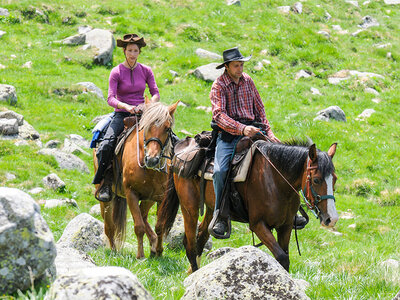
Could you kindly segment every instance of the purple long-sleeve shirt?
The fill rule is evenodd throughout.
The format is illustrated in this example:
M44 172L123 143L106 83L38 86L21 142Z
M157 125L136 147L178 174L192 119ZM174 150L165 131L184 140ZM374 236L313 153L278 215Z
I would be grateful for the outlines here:
M109 79L109 84L108 97L107 101L109 105L115 108L115 111L126 111L123 109L118 109L117 106L120 101L135 106L144 102L144 92L147 85L152 96L160 93L154 78L154 75L150 67L138 63L134 70L132 71L121 63L112 69Z

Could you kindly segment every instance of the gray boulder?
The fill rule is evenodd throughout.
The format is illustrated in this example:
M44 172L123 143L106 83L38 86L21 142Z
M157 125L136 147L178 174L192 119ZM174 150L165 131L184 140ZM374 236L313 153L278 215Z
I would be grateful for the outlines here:
M92 206L89 212L90 215L95 216L101 216L101 208L100 204L95 204L97 205Z
M229 247L221 247L223 248L219 248L211 252L207 255L207 258L211 260L215 260L232 251L236 250L235 248Z
M71 36L66 38L61 41L62 44L71 45L81 45L85 44L86 39L86 35L84 34L76 34L78 35Z
M10 85L4 84L0 84L0 102L2 101L7 102L11 105L16 105L17 101L17 96L15 87Z
M221 60L222 62L222 56L216 53L214 53L204 49L198 48L195 52L199 57L211 59L216 60Z
M28 122L24 120L22 125L20 126L19 127L19 136L23 139L37 140L40 139L40 135L39 134Z
M338 106L331 106L327 108L318 112L316 118L314 118L314 121L329 121L333 119L334 120L345 122L346 122L346 117L344 111Z
M65 169L72 170L76 169L83 172L89 173L89 170L84 161L82 160L78 157L72 154L66 153L62 151L55 149L50 149L46 148L38 151L38 154L49 155L53 156L56 160L58 163L60 168Z
M196 77L206 81L215 81L218 77L222 75L224 71L224 68L218 69L215 68L221 63L209 63L211 64L204 65L199 67L195 69L194 74Z
M67 153L75 154L81 154L90 155L89 153L84 150L78 145L71 140L66 138L64 141L64 144L62 150L63 151Z
M310 299L290 276L273 257L257 248L252 246L245 246L235 250L203 267L189 276L184 281L184 285L186 289L185 293L181 299L283 299Z
M43 184L47 187L54 190L57 190L65 188L65 183L59 178L57 174L53 173L50 174L43 178Z
M31 288L31 279L36 280L42 279L46 274L46 272L54 266L54 260L56 256L56 249L53 236L47 224L40 214L40 206L27 194L17 189L12 188L0 187L0 284L0 294L10 294L15 292L19 289L23 291Z
M98 249L97 248L105 246L105 242L103 230L103 223L86 213L82 213L70 221L66 227L62 235L56 245L63 247L67 247L76 249L80 251L87 252Z
M90 267L61 275L55 280L45 298L45 300L61 299L76 300L120 299L129 300L146 300L153 299L149 292L144 288L135 275L125 268L117 267L98 267L94 268Z
M78 207L78 206L77 202L73 199L70 199L67 198L63 199L54 199L42 200L38 201L40 205L41 204L44 204L44 207L49 209L50 208L60 207L65 206L74 207Z
M18 134L19 131L18 126L18 121L15 119L0 119L0 135L4 135L8 136L10 135L14 135Z
M112 63L113 53L116 44L113 36L111 32L107 30L99 29L94 29L86 33L86 43L90 45L91 48L96 47L98 50L94 57L94 63L102 65L107 65Z
M93 93L95 95L99 98L103 100L104 100L103 92L102 92L100 88L95 85L94 83L90 82L80 82L76 84L84 87L84 91L87 92Z
M81 251L68 247L63 247L57 244L57 255L55 260L55 264L56 272L57 276L63 275L70 272L74 271L79 272L80 269L91 268L97 267L92 259L89 255Z
M168 235L165 237L164 242L169 249L184 249L183 240L185 233L184 225L183 216L179 214L176 218L170 231ZM205 246L205 250L210 250L212 247L212 238L210 237L207 242Z
M24 117L21 115L11 110L7 110L7 111L0 112L0 119L17 119L18 123L18 127L19 126L23 125Z

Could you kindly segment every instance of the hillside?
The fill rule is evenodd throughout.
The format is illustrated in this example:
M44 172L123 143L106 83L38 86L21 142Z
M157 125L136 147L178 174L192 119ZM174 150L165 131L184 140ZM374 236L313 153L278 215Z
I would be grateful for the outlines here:
M192 73L199 66L219 61L200 57L195 53L198 47L221 55L224 50L238 45L245 56L252 55L252 59L245 65L245 72L251 75L265 104L267 116L276 136L283 140L295 137L312 139L320 150L326 151L336 141L338 146L334 161L338 178L335 192L337 209L341 217L336 226L338 234L325 230L312 217L310 223L299 235L302 256L298 255L294 238L291 242L291 276L309 281L308 296L312 299L392 299L399 290L399 272L381 264L389 259L400 261L400 178L399 174L400 158L399 128L400 116L400 4L386 4L389 0L350 1L304 0L300 11L293 10L296 1L241 0L241 5L227 5L225 1L164 0L144 1L105 1L61 0L26 1L0 0L0 7L9 10L9 16L0 16L0 58L0 83L15 86L18 99L15 106L0 100L0 111L12 110L22 115L38 131L42 145L51 140L63 141L68 134L78 134L90 141L95 117L112 111L105 101L89 93L82 93L75 85L79 82L93 82L107 97L108 79L111 68L124 60L122 49L116 48L113 53L113 62L106 66L94 64L91 57L93 49L83 50L81 46L68 46L56 42L78 33L78 27L84 25L111 31L116 39L127 33L134 32L143 35L148 45L139 57L139 61L153 69L163 102L169 104L179 99L187 106L177 107L175 131L180 137L209 129L211 113L195 108L199 106L210 106L209 93L212 83L198 79ZM57 192L46 190L33 196L34 200L61 198L75 199L78 204L77 208L41 209L57 241L70 219L83 212L88 212L97 201L93 197L92 174L61 169L55 160L37 153L40 148L34 141L18 147L13 140L0 140L0 186L14 187L26 191L43 186L42 177L55 172L66 184L66 189ZM136 274L155 299L178 299L184 292L183 281L188 264L184 252L165 251L163 259L137 262L131 252L116 254L104 249L92 254L97 264L123 266ZM230 241L214 240L214 247L247 245L253 243L246 225L236 224ZM316 113L331 106L339 106L345 114L346 121L315 121ZM135 245L132 220L128 224L128 241ZM91 155L80 154L80 158L92 169ZM375 110L369 117L359 117L367 109ZM301 69L312 76L296 78ZM334 76L341 76L338 83L331 83ZM15 179L8 179L7 173L15 174ZM287 12L282 6L293 7ZM380 76L366 76L367 72ZM179 75L174 78L171 70Z

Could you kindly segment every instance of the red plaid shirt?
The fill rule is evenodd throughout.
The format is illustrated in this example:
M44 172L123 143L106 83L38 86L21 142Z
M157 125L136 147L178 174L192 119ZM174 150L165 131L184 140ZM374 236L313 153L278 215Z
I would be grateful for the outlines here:
M221 76L214 81L211 89L210 96L212 107L213 120L217 123L220 128L229 133L235 135L243 135L243 131L246 126L244 123L252 121L256 121L263 124L263 129L267 134L268 137L274 141L277 140L270 128L268 120L267 120L263 103L253 81L249 75L245 73L240 77L238 85L235 83L225 71Z

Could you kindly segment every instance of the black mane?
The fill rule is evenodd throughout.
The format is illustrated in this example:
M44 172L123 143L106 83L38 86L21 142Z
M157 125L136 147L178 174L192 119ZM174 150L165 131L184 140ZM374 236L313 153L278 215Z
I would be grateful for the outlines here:
M282 143L264 143L259 147L263 154L269 157L274 165L280 170L294 179L299 176L303 169L304 164L308 156L308 149L314 143L310 140L291 139ZM317 149L318 161L318 168L324 178L334 171L334 166L332 161L328 154Z

